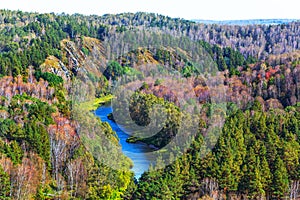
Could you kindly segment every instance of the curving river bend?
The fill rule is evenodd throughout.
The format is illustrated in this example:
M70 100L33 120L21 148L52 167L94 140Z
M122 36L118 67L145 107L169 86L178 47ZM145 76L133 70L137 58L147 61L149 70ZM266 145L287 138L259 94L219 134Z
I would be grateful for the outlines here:
M114 131L116 132L120 140L120 145L122 146L122 150L124 154L132 160L134 165L132 169L132 170L135 174L135 176L137 179L141 176L143 172L147 171L151 162L153 163L154 161L154 157L148 157L150 156L145 153L154 150L149 147L149 146L143 143L127 143L126 140L129 136L129 135L122 131L118 125L118 124L107 118L107 114L112 113L112 108L109 103L108 105L104 105L98 108L95 112L96 116L100 118L102 122L108 122L113 130Z

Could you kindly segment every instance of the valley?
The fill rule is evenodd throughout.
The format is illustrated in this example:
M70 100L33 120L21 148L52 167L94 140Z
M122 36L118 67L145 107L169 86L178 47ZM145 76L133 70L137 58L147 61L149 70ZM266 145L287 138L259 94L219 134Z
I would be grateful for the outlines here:
M299 199L300 191L300 22L296 20L267 20L212 23L205 21L198 22L151 13L142 12L98 15L62 14L0 10L0 199L196 199Z

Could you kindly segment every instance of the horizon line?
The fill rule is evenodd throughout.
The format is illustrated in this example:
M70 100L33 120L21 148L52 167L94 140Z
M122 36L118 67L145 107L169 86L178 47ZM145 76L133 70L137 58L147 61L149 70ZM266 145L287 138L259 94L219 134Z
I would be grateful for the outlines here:
M232 22L237 21L264 20L291 20L300 21L300 17L299 19L295 18L260 18L234 19L210 19L196 18L190 19L179 17L171 17L171 16L159 13L143 11L131 12L110 13L100 14L87 14L76 12L71 12L73 13L67 12L57 12L53 11L49 12L31 11L16 9L0 8L0 10L5 11L19 12L28 13L46 14L63 15L63 14L70 15L79 15L77 14L84 16L99 16L112 15L129 14L133 14L142 13L159 15L171 18L172 19L178 19L191 21L193 22L198 21L202 21L221 22Z

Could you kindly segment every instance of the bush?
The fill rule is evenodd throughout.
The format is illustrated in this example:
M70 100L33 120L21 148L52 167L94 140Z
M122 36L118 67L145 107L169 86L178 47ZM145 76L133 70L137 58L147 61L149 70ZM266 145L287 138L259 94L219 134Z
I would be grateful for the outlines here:
M57 86L63 83L63 81L62 77L56 75L52 73L46 72L44 73L39 70L37 71L36 71L34 75L35 75L36 79L39 80L41 78L48 82L50 85L51 86Z

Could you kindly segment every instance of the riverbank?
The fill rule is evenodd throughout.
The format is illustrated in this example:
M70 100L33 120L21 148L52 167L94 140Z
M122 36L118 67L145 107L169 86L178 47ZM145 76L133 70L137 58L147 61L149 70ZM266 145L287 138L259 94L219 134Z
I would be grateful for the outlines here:
M148 153L156 149L152 146L142 142L129 143L126 141L130 136L120 128L120 127L114 120L112 114L112 108L110 104L106 104L111 101L114 97L113 95L108 95L106 96L92 99L92 100L80 103L79 107L84 111L92 112L104 122L108 123L113 131L115 131L119 139L119 143L122 148L123 154L127 156L133 163L132 171L134 172L136 179L139 179L144 172L148 170L150 165L155 163L156 159L153 155L149 155Z
M128 136L128 138L126 140L127 143L132 143L134 144L140 142L138 143L143 143L144 145L148 145L148 147L153 148L151 149L156 150L160 149L160 147L156 146L151 139L147 138L145 139L133 136ZM107 116L108 119L115 123L116 123L116 122L114 118L113 113L109 113Z
M134 144L138 142L142 143L149 146L149 148L154 149L152 150L157 150L160 148L154 145L150 142L147 142L147 140L144 140L140 138L133 136L131 136L127 138L126 141L128 143L132 143Z
M107 122L111 127L113 131L115 131L118 136L119 140L119 144L120 144L122 148L122 152L129 158L132 160L133 164L132 172L133 170L136 179L139 179L143 173L149 169L150 164L154 164L156 160L156 157L147 153L153 151L153 148L146 144L141 142L131 143L126 142L126 140L131 136L124 132L118 124L112 120L109 119L108 116L112 111L112 107L109 105L103 105L97 108L94 112L96 116L100 118L102 122Z

